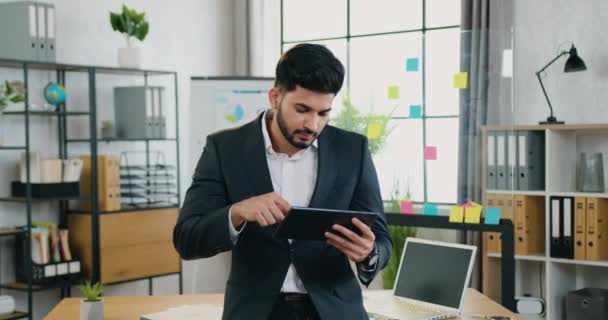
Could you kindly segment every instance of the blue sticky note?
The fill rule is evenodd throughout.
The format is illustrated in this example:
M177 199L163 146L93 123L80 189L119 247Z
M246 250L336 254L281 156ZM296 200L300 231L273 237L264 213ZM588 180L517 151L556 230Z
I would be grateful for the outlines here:
M501 212L500 208L487 207L486 209L484 223L487 224L494 225L498 225L501 213Z
M438 215L438 208L436 205L432 204L425 204L423 208L423 214L426 215Z
M415 72L419 70L419 59L417 58L408 58L406 61L406 71L409 72Z
M420 105L410 105L409 118L413 118L411 119L418 118L422 118L422 106Z

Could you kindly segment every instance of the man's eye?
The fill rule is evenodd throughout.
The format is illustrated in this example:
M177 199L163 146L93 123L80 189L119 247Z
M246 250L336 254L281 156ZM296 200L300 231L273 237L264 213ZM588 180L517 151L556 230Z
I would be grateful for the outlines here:
M327 112L323 112L318 114L322 117L326 117L330 114Z
M296 109L298 113L304 113L308 110L302 108L298 108Z

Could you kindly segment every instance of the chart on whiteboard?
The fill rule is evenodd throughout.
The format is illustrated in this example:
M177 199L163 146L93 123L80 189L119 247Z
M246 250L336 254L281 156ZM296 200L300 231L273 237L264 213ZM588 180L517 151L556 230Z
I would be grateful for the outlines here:
M216 130L235 127L242 125L252 120L258 115L263 112L268 108L268 90L226 90L216 92Z

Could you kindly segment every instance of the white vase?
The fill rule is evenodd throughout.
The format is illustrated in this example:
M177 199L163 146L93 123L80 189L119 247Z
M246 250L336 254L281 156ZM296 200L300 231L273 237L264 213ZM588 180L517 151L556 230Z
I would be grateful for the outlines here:
M141 64L141 49L133 47L118 48L118 66L125 68L140 68Z
M104 320L104 306L102 300L92 302L81 300L80 307L80 320Z

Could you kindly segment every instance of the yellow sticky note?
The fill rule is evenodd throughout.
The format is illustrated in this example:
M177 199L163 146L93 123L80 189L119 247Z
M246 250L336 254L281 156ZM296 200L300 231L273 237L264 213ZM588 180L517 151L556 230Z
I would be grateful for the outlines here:
M388 98L391 99L399 99L400 92L399 91L399 86L389 86L388 89Z
M454 223L462 223L463 221L464 212L464 208L460 206L455 206L450 208L449 221L449 222Z
M367 128L367 137L370 139L375 139L381 136L381 128L380 124L376 123L370 123Z
M481 206L475 206L473 207L467 208L465 218L465 223L474 223L479 224L481 216L482 208Z
M453 84L454 88L461 89L467 89L468 87L468 72L460 72L455 74L453 80Z

